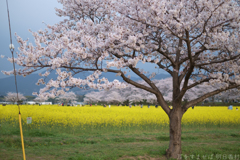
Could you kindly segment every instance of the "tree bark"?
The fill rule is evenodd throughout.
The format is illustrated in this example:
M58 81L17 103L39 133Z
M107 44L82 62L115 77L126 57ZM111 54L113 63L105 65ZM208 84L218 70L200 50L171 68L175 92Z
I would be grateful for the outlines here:
M181 146L181 122L183 114L183 112L180 105L176 107L172 106L174 107L169 116L170 123L170 138L169 147L166 152L166 155L169 160L169 158L173 158L177 159L180 155L182 153Z

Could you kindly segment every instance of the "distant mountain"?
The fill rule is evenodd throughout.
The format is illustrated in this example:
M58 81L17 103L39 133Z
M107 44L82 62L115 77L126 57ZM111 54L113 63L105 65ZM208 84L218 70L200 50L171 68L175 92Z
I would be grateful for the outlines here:
M40 77L38 74L32 74L25 77L19 76L17 76L17 80L18 92L24 94L25 96L30 95L32 95L32 92L38 92L42 87L43 89L44 85L36 85L36 83ZM6 93L11 92L16 92L14 76L8 76L10 77L2 78L0 80L0 95L6 95ZM102 73L101 77L99 78L103 77L107 78L110 81L114 81L112 80L116 79L122 82L123 80L120 76L116 76L116 73L110 73L106 72L108 73ZM71 90L79 95L82 95L94 90L80 90L79 88L75 88ZM83 72L78 74L74 77L80 77L84 79L85 78L89 75L90 75L90 72ZM154 79L163 79L169 77L169 75L165 74L159 74L155 76ZM46 79L47 81L51 79L56 79L57 75L55 73L51 73ZM135 81L141 80L140 78L132 77L131 79Z
M33 92L39 91L39 89L44 86L38 86L35 84L39 78L40 77L36 74L33 74L26 77L18 76L17 75L17 80L18 92L23 94L26 95L32 95L32 91ZM10 77L0 79L0 95L4 95L8 92L16 92L15 81L14 76L10 76Z

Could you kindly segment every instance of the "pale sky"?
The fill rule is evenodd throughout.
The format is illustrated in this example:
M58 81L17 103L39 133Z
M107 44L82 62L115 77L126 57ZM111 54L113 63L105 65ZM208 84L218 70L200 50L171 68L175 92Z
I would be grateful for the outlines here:
M29 40L33 42L34 40L32 36L28 30L36 31L40 29L46 29L46 24L42 23L43 21L47 24L53 25L64 19L59 17L55 13L55 8L62 8L62 5L57 2L57 0L8 0L10 15L11 22L12 34L13 43L15 47L15 52L19 46L16 41L15 34L16 33L25 40L29 37ZM0 34L0 55L4 55L6 57L11 57L11 53L9 49L10 40L8 22L7 9L6 4L6 0L0 0L0 27L1 25ZM6 71L13 70L13 65L5 58L0 58L0 71L4 70ZM147 71L153 71L154 65L148 64L150 65L141 65L141 62L137 67L143 68ZM0 78L8 77L1 72L0 72ZM155 72L159 73L164 71L155 70Z

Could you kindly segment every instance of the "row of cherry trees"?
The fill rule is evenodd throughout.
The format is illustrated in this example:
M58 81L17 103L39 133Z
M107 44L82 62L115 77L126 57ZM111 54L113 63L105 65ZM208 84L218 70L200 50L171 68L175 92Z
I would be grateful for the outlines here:
M73 104L75 103L77 99L77 95L73 92L66 92L65 94L61 95L60 96L56 98L59 103L65 103L65 104L69 103L73 103ZM5 101L14 103L20 101L26 100L27 98L21 93L8 92L6 96L4 96L4 99ZM32 101L34 101L40 103L40 102L44 102L48 100L48 98L40 96L39 96L37 97Z
M18 92L18 96L17 93L12 92L8 92L6 96L4 96L4 100L10 102L14 103L18 101L22 101L27 99L23 94L19 93Z
M126 101L129 101L129 103L141 102L145 101L149 103L157 103L157 100L155 96L148 92L140 89L132 85L128 85L126 88L122 89L114 89L98 91L94 91L86 94L84 100L84 102L97 103L95 102L117 103L122 103ZM165 79L152 81L159 89L163 91L162 93L165 100L171 103L171 99L173 92L172 78L167 78ZM183 100L191 101L191 100L195 99L200 96L215 89L214 87L206 84L202 84L187 91L183 98ZM239 90L237 89L232 89L213 96L211 99L220 100L224 101L227 100L238 100L239 98ZM137 83L141 84L146 85L145 81L140 81ZM189 79L189 84L194 84L193 80ZM209 97L208 100L210 100Z
M132 85L128 85L126 88L119 90L121 89L114 89L91 92L86 94L84 100L84 102L88 102L90 103L97 102L118 103L122 103L126 101L129 101L130 103L141 102L144 100L149 103L157 103L157 100L155 96ZM187 92L183 98L185 100L189 101L198 97L207 92L214 90L214 87L207 85L203 84L188 91ZM164 91L163 95L166 100L170 102L171 101L172 91L172 82L171 78L165 78L167 79L157 80L152 81L154 82L156 86ZM214 96L212 99L225 100L238 100L239 98L239 90L237 89L231 89L233 90L226 91ZM60 96L56 98L58 102L67 103L75 103L77 99L77 95L73 92L67 92L63 95L60 95ZM13 102L17 102L17 94L12 92L10 92L4 97L5 101ZM44 97L39 96L34 99L35 102L43 102L48 100L48 99ZM26 100L26 97L22 95L24 94L19 93L18 96L18 100L21 101ZM139 83L144 85L144 81L140 81ZM193 83L192 79L191 81L190 79L189 83Z

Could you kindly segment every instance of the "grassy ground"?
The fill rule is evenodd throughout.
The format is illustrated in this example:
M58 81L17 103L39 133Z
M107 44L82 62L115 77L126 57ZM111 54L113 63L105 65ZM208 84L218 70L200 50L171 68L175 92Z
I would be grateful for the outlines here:
M123 129L110 128L100 129L90 129L80 130L76 129L73 131L69 128L53 127L49 128L43 126L39 128L31 128L24 127L24 136L26 156L27 160L98 160L131 159L156 159L165 160L165 152L168 147L169 137L168 128L164 127L160 129L151 128L145 129L139 127ZM240 156L240 127L218 127L214 126L208 127L191 127L183 126L182 133L182 145L183 155L182 159L195 159L199 156L200 159L207 159L212 157L212 159L231 159L231 157ZM12 127L12 125L6 123L1 125L0 130L0 160L15 160L22 159L22 152L18 126Z

